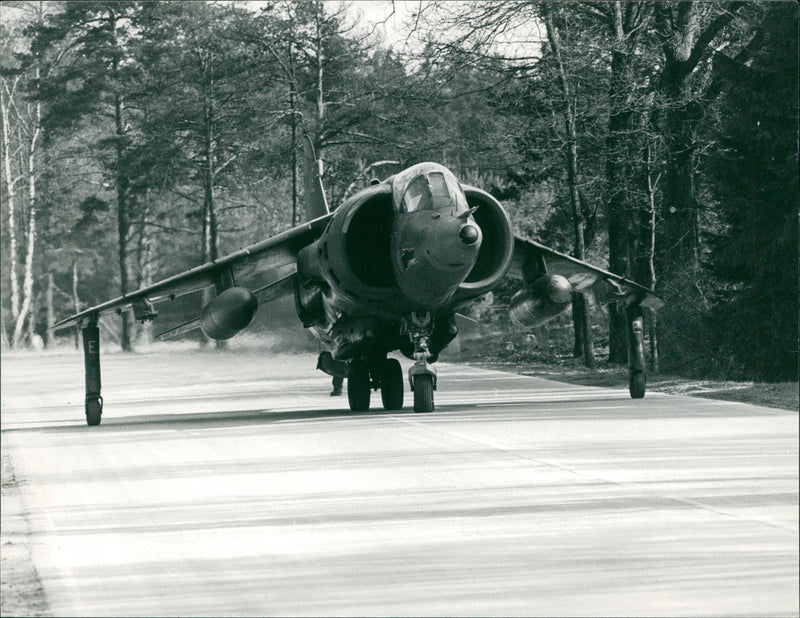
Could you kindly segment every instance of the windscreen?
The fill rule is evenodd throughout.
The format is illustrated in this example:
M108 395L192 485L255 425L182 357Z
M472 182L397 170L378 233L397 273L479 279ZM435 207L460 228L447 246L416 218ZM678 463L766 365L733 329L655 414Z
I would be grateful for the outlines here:
M423 163L414 166L398 174L393 181L393 196L396 208L401 212L413 212L421 210L436 210L449 207L458 212L467 209L466 199L461 188L454 175L444 167L434 163Z

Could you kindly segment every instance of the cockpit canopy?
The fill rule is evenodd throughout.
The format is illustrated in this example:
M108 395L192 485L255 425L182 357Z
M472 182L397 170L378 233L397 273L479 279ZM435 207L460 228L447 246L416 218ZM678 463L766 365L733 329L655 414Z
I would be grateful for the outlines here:
M392 181L393 193L393 200L396 211L409 213L421 210L436 210L449 207L456 213L464 211L468 209L466 198L462 189L453 173L443 166L435 163L428 162L415 165L397 174Z

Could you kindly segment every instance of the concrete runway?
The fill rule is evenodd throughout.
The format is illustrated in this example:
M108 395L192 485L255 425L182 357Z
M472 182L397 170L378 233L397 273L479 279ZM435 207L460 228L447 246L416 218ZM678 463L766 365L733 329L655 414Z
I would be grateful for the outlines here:
M78 351L2 357L2 437L20 483L19 506L3 515L28 528L34 562L52 613L60 616L165 615L798 615L798 412L653 393L637 403L625 391L583 387L454 365L441 365L435 413L413 414L409 392L402 413L349 413L346 398L329 398L330 380L315 370L312 355L283 355L271 359L253 349L222 353L157 348L137 355L103 354L105 410L101 427L84 425L82 356Z

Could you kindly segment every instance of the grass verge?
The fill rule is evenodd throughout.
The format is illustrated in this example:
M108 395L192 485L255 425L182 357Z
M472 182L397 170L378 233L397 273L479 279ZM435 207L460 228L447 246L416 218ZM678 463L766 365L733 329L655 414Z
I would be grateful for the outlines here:
M529 352L516 349L497 350L481 341L465 341L459 351L447 358L452 361L467 363L475 366L530 375L577 385L620 388L628 388L628 369L622 366L610 366L599 360L595 369L584 368L579 360L555 350ZM687 378L660 374L648 375L647 391L724 400L796 411L800 410L800 389L797 382L769 383L743 382Z

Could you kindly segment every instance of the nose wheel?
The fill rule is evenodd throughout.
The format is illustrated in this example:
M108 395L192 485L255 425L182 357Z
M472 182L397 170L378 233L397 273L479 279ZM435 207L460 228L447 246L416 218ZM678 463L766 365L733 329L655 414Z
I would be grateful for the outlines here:
M418 374L413 380L414 402L414 411L420 413L432 412L434 409L434 376L427 374Z
M413 311L407 323L410 337L414 345L414 355L415 363L409 370L409 381L414 394L414 412L421 413L427 413L434 411L434 394L437 378L435 369L428 361L431 357L430 348L430 337L433 331L433 318L429 312L419 313Z

